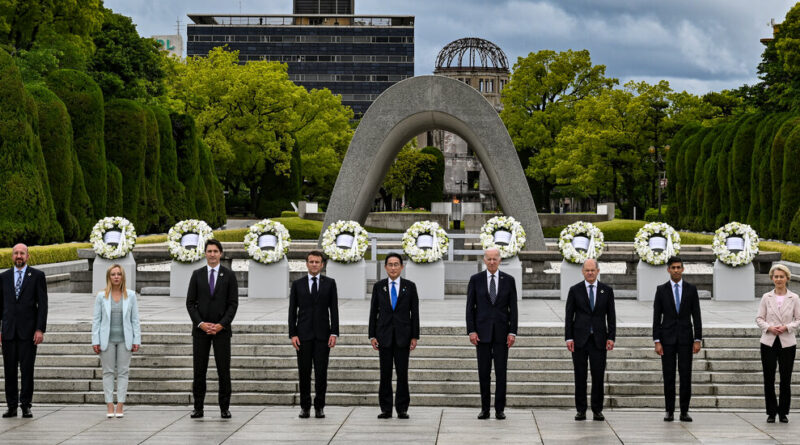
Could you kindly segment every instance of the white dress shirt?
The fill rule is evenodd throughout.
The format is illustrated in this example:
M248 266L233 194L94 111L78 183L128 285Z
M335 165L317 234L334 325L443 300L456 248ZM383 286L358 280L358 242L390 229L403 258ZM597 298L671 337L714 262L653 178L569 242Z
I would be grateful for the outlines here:
M313 283L312 278L315 277L317 278L317 288L319 291L320 282L320 278L321 274L317 274L316 276L309 274L307 274L308 278L308 284L309 292L313 291L312 290Z

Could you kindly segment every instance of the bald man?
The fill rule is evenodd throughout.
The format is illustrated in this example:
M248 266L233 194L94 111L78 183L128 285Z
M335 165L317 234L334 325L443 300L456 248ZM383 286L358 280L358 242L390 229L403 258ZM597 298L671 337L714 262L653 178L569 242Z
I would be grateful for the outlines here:
M605 419L602 413L604 393L603 386L607 352L614 348L616 326L614 296L613 288L598 281L599 268L595 259L587 259L581 268L584 280L571 287L566 301L565 336L567 348L572 354L575 382L575 402L577 411L575 421L585 420L587 407L586 397L587 383L587 359L591 369L592 380L591 407L593 414L593 420L601 421Z
M13 267L0 274L0 312L2 316L0 330L0 341L4 363L5 392L8 411L1 416L5 418L17 417L17 407L21 407L24 419L32 417L31 408L33 391L34 367L37 346L42 343L44 333L46 329L48 300L45 274L27 265L29 257L27 245L17 243L12 250ZM21 390L18 394L17 374L18 366L21 374Z
M500 253L495 247L484 251L484 262L487 269L470 277L467 293L466 322L470 342L476 346L481 397L481 410L477 419L488 419L491 395L490 390L492 362L494 362L496 379L495 402L495 417L500 420L505 419L504 409L506 401L506 376L508 352L515 342L518 323L517 298L515 281L512 276L498 270L500 263Z

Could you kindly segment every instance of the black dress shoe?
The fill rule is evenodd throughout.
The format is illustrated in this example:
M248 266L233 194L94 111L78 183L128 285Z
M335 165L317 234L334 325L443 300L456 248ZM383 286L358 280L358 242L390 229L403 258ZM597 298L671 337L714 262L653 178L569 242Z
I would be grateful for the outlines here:
M17 417L17 409L15 408L11 409L10 407L2 416L4 418L8 418Z
M325 418L324 409L322 408L318 408L320 409L315 409L315 418Z
M775 415L769 415L767 418L767 423L775 423L776 419L775 420Z
M221 418L226 419L230 419L232 416L230 411L228 410L221 410Z
M577 421L581 421L586 420L586 416L585 412L577 412L574 418Z
M694 420L687 414L689 413L682 413L679 418L681 422L691 422Z
M30 407L21 407L22 413L22 417L25 418L32 418L33 416Z
M302 409L302 407L298 417L301 418L309 418L310 416L310 410L308 409Z
M605 419L604 415L600 412L596 412L598 413L593 413L593 420L596 421L604 421Z
M190 416L190 418L196 419L199 418L203 418L204 416L204 411L195 409L196 410L193 410Z
M406 411L400 411L402 412L398 412L397 415L398 419L409 419L409 416Z
M674 420L674 413L668 412L663 419L666 422L673 422Z
M503 411L497 411L495 415L496 419L501 420L507 419L506 418L506 416Z
M488 419L490 415L488 410L482 410L477 417L480 420Z
M387 411L383 411L385 412L381 412L377 417L379 419L388 419L392 417L392 413Z
M787 416L785 415L779 415L779 421L782 423L788 423L789 421Z

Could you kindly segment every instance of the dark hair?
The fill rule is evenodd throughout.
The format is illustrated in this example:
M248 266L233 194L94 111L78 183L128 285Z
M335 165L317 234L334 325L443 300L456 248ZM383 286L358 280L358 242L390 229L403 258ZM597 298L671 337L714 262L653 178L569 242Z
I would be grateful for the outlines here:
M326 263L326 258L322 251L317 250L313 250L309 252L308 252L306 256L306 263L307 261L308 263L309 257L313 256L320 257L323 263Z
M207 239L205 246L204 251L207 250L207 249L209 245L213 245L217 247L222 254L224 251L221 242L215 239L209 239L208 241Z
M667 261L667 266L670 267L671 265L675 263L680 263L682 266L683 264L683 263L682 259L678 256L671 256Z
M388 260L393 257L398 259L402 267L403 263L403 260L400 254L394 252L390 252L385 258L384 263L385 267L388 263Z

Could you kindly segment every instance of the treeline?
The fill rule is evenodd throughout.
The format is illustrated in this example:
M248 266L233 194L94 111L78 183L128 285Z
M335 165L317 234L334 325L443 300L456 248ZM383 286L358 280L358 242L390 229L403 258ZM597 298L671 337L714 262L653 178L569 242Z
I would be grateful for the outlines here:
M668 158L667 166L669 205L666 214L667 222L684 229L711 231L730 221L737 221L749 224L763 237L800 241L800 183L797 176L800 169L800 117L793 112L776 113L750 113L733 120L710 126L691 125L685 127L675 136Z
M20 242L38 244L87 239L95 220L107 216L124 216L133 222L139 233L163 232L180 219L201 218L218 227L226 221L222 186L216 176L210 152L197 134L193 119L188 115L169 113L160 107L120 98L105 101L99 85L86 73L69 69L54 70L39 82L24 83L18 67L9 53L0 48L0 198L0 246Z

